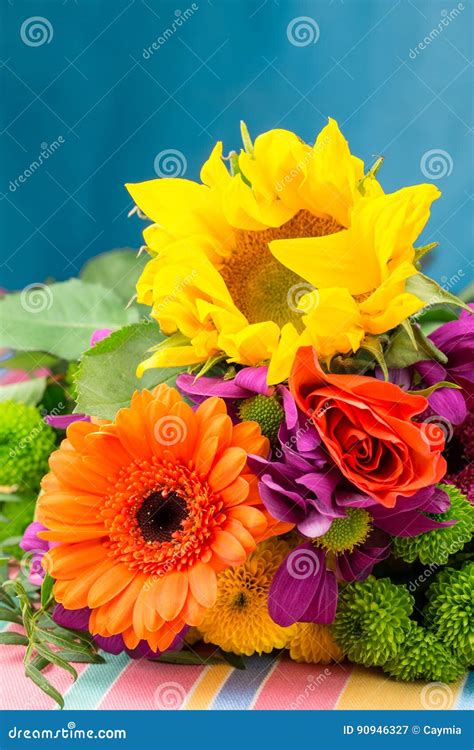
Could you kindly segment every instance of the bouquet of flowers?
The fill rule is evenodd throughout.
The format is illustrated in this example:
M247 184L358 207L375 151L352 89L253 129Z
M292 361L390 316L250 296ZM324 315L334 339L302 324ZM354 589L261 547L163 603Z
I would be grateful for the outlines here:
M421 259L437 245L414 246L440 193L432 183L385 193L377 177L382 157L368 171L351 150L332 118L311 147L287 130L269 130L253 142L242 124L243 149L223 157L219 142L201 169L201 183L171 176L127 186L139 218L147 220L142 251L114 250L88 262L77 280L29 287L0 301L2 361L0 407L0 467L3 573L0 618L15 625L0 635L0 642L25 646L25 673L61 704L62 698L46 676L51 662L75 674L74 661L102 662L109 652L182 664L226 660L243 669L246 655L287 648L291 659L311 663L343 660L381 669L396 679L452 682L473 663L473 468L474 322L470 305L421 272Z

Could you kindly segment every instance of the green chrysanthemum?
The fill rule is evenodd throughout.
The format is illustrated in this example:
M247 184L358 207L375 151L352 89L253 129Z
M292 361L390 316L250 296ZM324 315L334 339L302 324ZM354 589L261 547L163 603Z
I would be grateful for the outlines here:
M19 558L24 554L21 550L18 545L19 538L21 538L25 529L33 519L35 507L35 498L27 498L18 502L4 502L0 512L2 519L0 526L0 543L2 554L12 555L14 557Z
M328 531L322 536L315 539L315 543L327 551L337 554L346 551L352 551L355 546L363 543L366 539L371 529L370 516L368 512L361 508L347 508L347 517L334 519Z
M448 557L462 549L466 543L470 541L474 532L474 508L464 495L453 485L444 484L439 487L446 491L449 496L451 503L450 508L446 512L439 514L429 514L430 518L440 521L457 520L455 524L423 533L415 537L393 537L393 554L407 562L414 562L417 558L424 564L446 564Z
M452 649L458 658L467 666L474 664L474 563L470 562L460 570L449 568L444 569L429 588L427 593L428 603L424 611L426 626L444 643Z
M256 421L261 427L262 434L268 438L272 443L276 440L279 428L283 419L284 413L283 409L276 397L272 396L266 396L261 393L240 402L238 409L239 416L242 421Z
M413 598L405 587L393 584L388 578L378 579L371 576L362 582L357 582L347 585L340 593L336 618L334 624L334 633L336 640L351 661L368 666L382 666L390 659L394 658L405 638L411 622L409 618L413 608Z
M53 429L45 424L38 410L34 407L19 402L9 401L0 403L0 485L19 489L17 490L29 489L33 490L38 487L40 479L47 470L48 458L54 447L55 437Z
M396 656L384 665L384 670L393 677L402 681L413 681L419 679L438 682L449 683L454 681L463 675L465 671L464 665L458 660L450 649L436 638L435 634L430 632L413 622Z

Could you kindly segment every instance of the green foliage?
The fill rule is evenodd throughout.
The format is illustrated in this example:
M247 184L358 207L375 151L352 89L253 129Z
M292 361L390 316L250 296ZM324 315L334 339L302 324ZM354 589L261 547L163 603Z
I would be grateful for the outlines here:
M22 497L18 502L3 502L1 510L0 531L0 548L2 553L19 559L24 554L18 545L27 526L33 519L35 509L36 495L28 497Z
M45 424L38 410L34 407L19 402L7 401L0 404L0 486L17 486L20 490L27 488L34 490L39 486L40 479L47 469L48 458L55 445L55 437L53 429Z
M428 589L427 595L428 603L424 611L426 627L434 633L436 637L453 650L457 658L467 666L474 665L474 562L470 562L460 569L444 568Z
M453 305L467 310L473 312L460 298L447 291L435 281L421 273L417 273L406 280L406 291L413 294L430 306L441 305Z
M238 409L239 418L243 421L254 421L259 424L263 435L267 437L272 443L276 440L279 428L282 422L284 415L284 411L277 398L273 396L266 396L262 394L258 394L249 398L240 401Z
M76 411L85 413L106 419L113 419L118 409L128 406L134 390L138 389L151 388L162 382L174 385L176 377L182 370L175 368L151 369L140 378L136 376L136 367L145 357L148 349L164 338L156 323L146 321L125 327L99 342L83 355L75 378L77 397Z
M8 401L15 401L34 406L40 402L46 389L47 381L46 377L38 377L27 380L0 386L0 403Z
M136 283L149 259L147 255L137 256L137 252L130 248L121 248L112 250L101 254L89 260L81 270L80 277L84 282L99 284L112 290L119 297L123 304L127 305L135 293ZM149 308L144 308L147 312Z
M56 701L61 708L65 705L60 693L47 679L42 672L47 665L53 664L65 670L76 680L78 674L70 662L103 663L103 659L99 654L89 635L65 629L57 625L51 617L50 609L53 605L52 593L52 579L46 575L41 592L41 606L35 607L24 586L19 580L4 582L0 594L0 620L23 625L25 634L10 633L0 633L0 644L25 646L23 661L26 675L44 692Z
M447 521L456 520L455 524L426 532L414 537L394 537L392 549L394 556L402 559L406 562L411 563L418 559L424 564L446 564L449 556L463 549L464 545L471 540L474 530L474 508L464 495L453 485L443 484L439 487L448 493L451 504L446 512L439 514L425 514L437 521Z
M15 353L10 358L1 361L2 368L27 370L26 371L30 372L40 368L52 368L58 361L56 357L45 352L37 351L20 351Z
M68 281L24 290L20 293L5 295L0 302L0 346L25 351L37 351L38 349L67 360L77 359L89 345L90 337L96 329L105 328L116 329L123 325L137 320L139 315L136 309L125 310L122 298L114 291L101 284L93 284L75 278Z
M447 646L436 638L434 634L413 622L396 656L383 666L383 670L395 678L402 681L413 681L419 679L438 682L449 683L455 681L465 673L465 667Z
M343 651L352 662L368 666L382 666L396 656L407 635L411 623L410 618L413 607L413 598L405 587L393 584L388 578L378 579L371 576L362 582L355 582L346 586L340 591L337 612L333 627L334 636Z
M442 364L446 364L447 358L424 334L418 326L409 323L405 326L399 326L396 330L387 347L384 354L386 363L389 368L403 368L408 367L420 361L427 360L434 360Z

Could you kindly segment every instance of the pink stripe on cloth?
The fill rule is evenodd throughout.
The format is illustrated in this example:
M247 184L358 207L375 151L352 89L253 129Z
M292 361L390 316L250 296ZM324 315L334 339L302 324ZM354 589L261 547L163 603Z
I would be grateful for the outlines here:
M25 651L24 647L18 646L2 646L0 690L0 707L4 710L42 710L53 709L58 707L55 701L40 690L25 674L23 662L23 658ZM63 695L73 683L71 676L61 668L52 665L44 668L43 673L48 680ZM19 626L13 625L7 628L7 632L23 632ZM74 664L76 671L80 674L87 665L83 664Z
M131 662L123 671L100 702L97 708L101 710L114 710L118 709L137 710L176 710L182 708L186 698L194 685L205 669L205 665L178 665L141 660Z
M288 656L284 656L278 663L263 685L252 707L256 710L328 710L333 709L350 676L351 667L348 663L343 666L336 664L301 664L290 660Z

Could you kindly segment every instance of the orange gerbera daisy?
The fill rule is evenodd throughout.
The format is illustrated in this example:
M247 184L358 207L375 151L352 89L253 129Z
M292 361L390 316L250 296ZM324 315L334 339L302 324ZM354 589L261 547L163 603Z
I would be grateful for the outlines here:
M121 634L130 649L145 639L154 651L165 650L185 625L199 625L207 608L215 604L217 588L216 573L228 567L241 565L260 539L288 530L289 525L277 524L265 510L258 493L256 477L247 468L247 454L267 455L269 446L257 423L248 421L233 426L223 399L209 398L194 412L175 390L163 384L152 391L135 392L130 407L119 410L114 422L98 424L73 422L59 450L50 457L51 472L43 479L43 491L38 504L38 520L47 527L41 538L60 543L46 554L44 564L55 580L54 597L67 609L91 608L89 627L91 633L106 636Z

